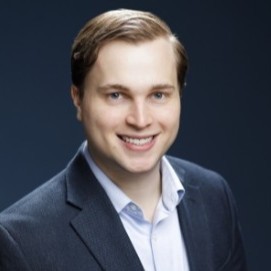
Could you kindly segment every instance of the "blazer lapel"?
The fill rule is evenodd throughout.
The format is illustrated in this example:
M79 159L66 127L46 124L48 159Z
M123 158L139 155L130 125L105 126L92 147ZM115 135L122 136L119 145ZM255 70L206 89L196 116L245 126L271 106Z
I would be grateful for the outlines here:
M67 201L81 210L79 213L71 222L73 228L84 243L90 252L99 263L103 270L133 270L137 271L143 269L140 261L126 232L118 215L106 194L90 170L82 154L80 152L71 163L67 172Z
M179 219L181 227L182 234L185 242L189 264L190 266L190 271L205 270L212 271L213 269L212 263L208 260L212 258L211 253L212 253L210 241L211 239L209 236L210 232L206 215L201 199L199 188L190 186L185 186L185 195L178 207L178 211Z
M190 267L190 271L206 270L211 271L213 270L212 262L208 259L212 259L212 252L211 235L208 224L208 221L204 207L204 201L200 192L200 188L194 185L190 185L191 181L188 175L185 170L180 163L173 160L169 157L170 161L181 181L185 189L185 194L181 202L177 207L178 214L182 233L184 241L186 246L186 250Z

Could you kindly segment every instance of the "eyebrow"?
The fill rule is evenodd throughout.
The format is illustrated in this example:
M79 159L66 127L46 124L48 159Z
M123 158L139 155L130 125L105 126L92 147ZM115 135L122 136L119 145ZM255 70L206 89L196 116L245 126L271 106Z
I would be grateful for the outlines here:
M119 84L107 84L97 88L101 91L105 91L109 89L114 89L128 92L130 89L127 87L123 85ZM170 84L166 84L160 84L152 85L150 89L153 90L171 89L175 89L175 86Z
M125 91L129 91L129 88L119 84L105 84L107 85L100 86L99 85L98 90L105 91L109 89L113 89Z
M154 90L170 89L175 89L175 86L170 84L160 84L156 85L153 85L151 89Z

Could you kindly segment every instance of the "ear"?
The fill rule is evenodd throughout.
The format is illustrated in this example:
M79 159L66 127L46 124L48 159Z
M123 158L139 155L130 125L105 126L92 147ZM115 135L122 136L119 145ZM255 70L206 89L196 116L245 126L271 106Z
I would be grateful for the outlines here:
M74 105L76 109L76 116L79 121L83 120L82 119L82 112L81 108L82 104L82 99L81 99L78 87L77 87L73 85L71 87L71 95L73 102Z

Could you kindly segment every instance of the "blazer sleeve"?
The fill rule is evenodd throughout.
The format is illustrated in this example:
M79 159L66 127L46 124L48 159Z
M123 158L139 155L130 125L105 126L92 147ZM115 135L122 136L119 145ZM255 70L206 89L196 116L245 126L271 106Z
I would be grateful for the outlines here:
M17 270L24 271L29 271L31 270L28 265L24 258L23 252L21 250L18 244L17 243L6 229L0 224L0 270L3 271L13 271Z

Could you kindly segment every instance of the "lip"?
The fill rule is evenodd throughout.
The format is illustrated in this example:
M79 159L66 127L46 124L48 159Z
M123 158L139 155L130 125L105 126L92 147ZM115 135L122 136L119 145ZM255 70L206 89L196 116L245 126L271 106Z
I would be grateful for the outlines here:
M151 149L155 143L156 141L157 134L153 134L151 135L139 135L141 136L135 135L118 135L118 136L122 143L125 147L126 148L133 151L146 151Z

